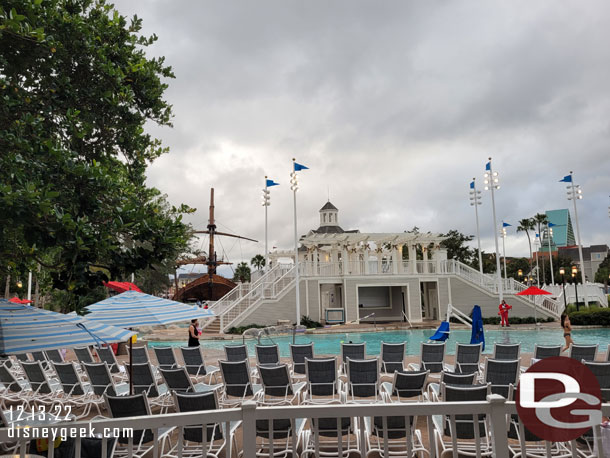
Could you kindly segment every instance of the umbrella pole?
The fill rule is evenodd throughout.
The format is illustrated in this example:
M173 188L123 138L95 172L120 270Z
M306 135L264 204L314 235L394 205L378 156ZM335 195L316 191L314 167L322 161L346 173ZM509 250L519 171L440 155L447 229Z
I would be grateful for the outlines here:
M130 341L129 348L129 369L130 389L130 395L133 395L133 370L132 361L133 341L133 336L130 336L129 343Z

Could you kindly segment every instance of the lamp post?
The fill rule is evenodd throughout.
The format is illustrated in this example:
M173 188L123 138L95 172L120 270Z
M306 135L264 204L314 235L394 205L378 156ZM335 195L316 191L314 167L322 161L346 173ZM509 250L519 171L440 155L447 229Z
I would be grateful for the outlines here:
M565 276L564 278L565 272L565 270L562 266L559 271L560 274L562 279L562 284L564 303L564 311L567 307L567 302L565 290Z
M264 267L266 271L269 265L268 252L269 254L268 245L268 207L270 204L270 191L267 189L270 187L279 185L279 183L275 183L274 181L269 179L265 175L265 186L263 190L262 200L262 204L265 208L265 265Z
M493 220L494 236L496 259L496 268L499 299L501 303L503 299L503 292L501 276L501 270L499 253L497 224L494 191L500 189L498 173L492 170L491 158L490 156L489 161L486 165L486 171L484 175L485 190L491 190L492 210Z
M539 272L539 266L538 255L539 247L538 249L539 243L539 235L537 232L535 235L535 239L534 243L536 250L536 274L537 286L540 287Z
M297 172L309 168L305 166L297 163L293 157L293 170L291 173L291 189L293 193L294 221L294 239L295 261L295 274L296 312L296 325L300 325L300 303L299 280L298 246L297 216L297 211L296 196L298 188L298 177Z
M571 170L569 175L560 181L570 183L567 187L567 198L573 202L576 234L578 247L580 267L581 277L581 284L583 285L584 297L584 302L587 307L588 305L587 289L585 282L585 275L584 262L580 232L576 201L583 198L581 188L580 190L580 185L575 185L573 179L573 173Z
M577 311L579 311L578 296L577 289L577 285L576 276L578 272L578 268L576 266L572 266L571 273L572 276L575 289L575 299Z
M553 230L552 228L556 225L547 221L547 237L549 253L550 266L551 278L551 284L555 285L554 284L554 282L553 260L551 242L553 235Z
M505 245L505 239L507 235L507 232L506 227L510 227L511 225L503 221L502 224L501 230L502 244L503 253L504 273L504 277L505 283L507 280L507 268L506 264Z
M483 274L483 265L481 248L480 235L480 231L478 211L478 206L482 204L481 199L481 191L477 191L475 182L476 178L473 178L473 180L470 184L470 205L474 206L476 223L477 237L478 248L479 268L481 274Z
M522 281L523 271L522 269L518 269L518 270L517 274L520 282Z

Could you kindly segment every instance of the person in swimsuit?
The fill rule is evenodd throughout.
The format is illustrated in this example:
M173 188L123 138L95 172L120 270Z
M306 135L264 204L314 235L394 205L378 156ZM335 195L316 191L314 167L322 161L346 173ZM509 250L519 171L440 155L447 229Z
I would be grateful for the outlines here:
M564 331L563 335L565 339L565 346L562 350L562 352L568 350L573 342L571 335L571 330L572 330L570 321L569 316L564 312L561 316L561 325Z
M188 347L192 347L199 346L200 344L200 333L197 326L198 324L198 320L196 319L192 319L189 327L188 346Z

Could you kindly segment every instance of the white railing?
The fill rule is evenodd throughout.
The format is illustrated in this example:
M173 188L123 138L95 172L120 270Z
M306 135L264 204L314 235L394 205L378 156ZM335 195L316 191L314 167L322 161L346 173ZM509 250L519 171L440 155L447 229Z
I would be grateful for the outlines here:
M604 290L604 285L589 283L585 285L587 298L589 302L597 302L603 307L608 307L608 296ZM576 293L578 293L578 302L584 302L585 292L583 285L579 284L577 285L565 283L566 303L576 303ZM556 285L545 285L541 288L553 293L553 297L556 297L558 301L563 302L563 288L561 284Z
M405 425L411 425L410 417L425 418L428 440L421 445L428 448L430 458L440 457L434 416L441 416L441 421L447 421L455 428L456 415L484 415L490 436L470 442L470 454L479 456L490 453L496 458L509 458L508 421L516 412L515 402L506 402L502 396L492 394L484 401L460 402L437 402L283 406L273 407L260 407L250 401L246 402L239 408L159 415L81 421L53 424L52 428L71 428L64 431L90 431L94 434L106 435L111 432L151 430L154 438L148 446L152 447L152 457L158 458L169 451L162 446L174 447L172 455L182 456L185 444L183 438L184 427L199 427L206 432L208 425L224 425L227 444L232 443L230 424L240 422L243 458L256 458L261 443L257 438L257 421L266 419L269 426L266 457L284 449L285 438L274 439L273 420L290 420L292 437L288 451L297 457L297 443L306 440L313 446L312 455L319 455L319 435L315 425L310 421L309 429L304 428L299 434L295 426L298 419L336 418L338 426L341 418L352 418L356 424L355 431L359 436L359 456L367 456L367 445L365 423L375 416L382 417L382 424L387 424L389 417L405 417ZM28 428L28 438L19 438L21 450L25 450L31 439L48 438L49 431L44 428ZM593 452L577 448L576 440L563 445L571 449L572 456L584 456ZM594 434L599 456L605 456L601 437L600 426L595 426ZM176 430L167 443L159 440L160 430L168 427ZM6 427L0 430L0 443L7 444L15 441ZM417 426L413 424L413 430L408 426L410 433L404 441L406 450L412 450L414 446L413 435ZM540 445L522 441L511 444L513 448L526 448L524 455L529 455L528 447L535 447ZM127 445L124 456L131 458L137 446L131 437ZM336 456L343 456L344 440L339 429ZM106 456L111 438L101 439L101 456ZM381 450L388 457L389 445L387 436L381 437ZM75 456L81 456L82 448L81 436L75 440ZM551 457L551 444L547 444L546 451L535 455ZM610 404L602 404L602 415L610 415ZM461 446L449 438L445 446ZM48 457L53 458L54 450L52 446L48 452ZM206 450L208 443L202 442L200 450ZM488 439L491 450L485 449ZM454 449L454 456L458 455Z

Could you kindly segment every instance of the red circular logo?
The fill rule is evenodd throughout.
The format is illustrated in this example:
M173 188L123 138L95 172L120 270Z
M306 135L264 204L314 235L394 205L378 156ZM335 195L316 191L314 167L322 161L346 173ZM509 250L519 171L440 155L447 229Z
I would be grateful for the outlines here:
M529 432L541 439L552 441L569 441L581 436L594 425L601 423L601 388L595 376L582 362L566 357L554 357L541 360L530 367L520 378L515 397L519 417Z

